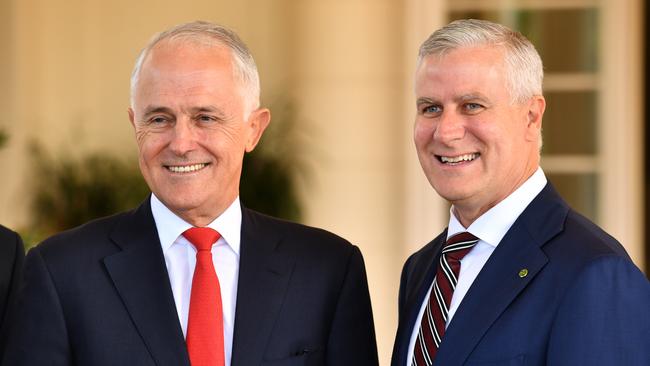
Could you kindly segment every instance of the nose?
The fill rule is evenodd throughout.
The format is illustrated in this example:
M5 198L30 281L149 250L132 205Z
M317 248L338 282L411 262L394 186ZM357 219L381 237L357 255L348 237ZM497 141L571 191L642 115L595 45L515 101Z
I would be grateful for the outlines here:
M195 132L190 120L186 118L180 118L175 122L172 132L172 137L169 145L169 149L178 156L183 156L194 149L196 145L196 139Z
M445 110L439 117L435 129L433 139L444 144L449 144L456 140L459 140L463 138L465 134L465 128L463 119L454 111Z

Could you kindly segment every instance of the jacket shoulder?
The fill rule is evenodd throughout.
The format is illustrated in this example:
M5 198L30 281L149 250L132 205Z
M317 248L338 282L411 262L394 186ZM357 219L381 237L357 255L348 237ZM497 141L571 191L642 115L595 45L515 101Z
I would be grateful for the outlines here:
M22 245L22 241L19 234L10 229L0 225L0 258L12 259L16 256L17 252L23 252Z
M545 271L559 277L575 279L590 273L599 268L606 266L611 270L624 268L619 265L624 263L629 268L637 268L620 242L588 219L570 209L565 220L563 229L560 233L545 244L541 248L549 260Z
M562 232L545 246L546 250L551 256L562 253L562 257L566 257L573 258L574 261L589 261L606 256L621 257L630 261L629 255L619 241L606 232L593 222L573 210L569 210Z
M92 220L77 227L60 232L46 239L35 247L41 254L45 258L51 258L64 257L72 255L79 255L88 251L93 251L108 245L112 246L109 236L116 225L124 220L128 220L130 216L135 212L132 210Z
M243 208L243 226L248 224L248 228L243 228L243 230L251 230L263 233L271 233L279 237L282 243L292 245L296 245L311 252L317 252L321 250L329 252L349 252L356 247L347 240L327 230L273 217L245 208Z
M4 226L0 225L0 242L8 242L16 240L18 236L18 234L12 230Z

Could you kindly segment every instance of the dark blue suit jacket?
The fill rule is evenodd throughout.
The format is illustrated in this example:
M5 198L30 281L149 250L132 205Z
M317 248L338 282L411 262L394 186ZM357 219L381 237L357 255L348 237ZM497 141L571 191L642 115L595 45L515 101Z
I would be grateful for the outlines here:
M440 366L473 365L553 365L604 365L613 366L650 365L650 283L631 261L623 248L617 241L588 220L571 210L549 183L519 217L494 251L465 296L447 329L434 364ZM392 366L407 366L408 345L419 310L434 276L439 253L447 235L443 233L408 259L402 273L399 298L399 324L392 357ZM518 274L523 268L529 271L524 278Z
M98 220L51 238L30 251L26 257L24 283L20 302L21 310L8 347L4 365L61 365L129 365L190 366L185 343L175 307L164 259L148 199L137 210ZM243 208L240 262L232 358L232 366L263 365L377 365L377 354L372 316L364 264L358 248L329 232L271 218Z
M11 322L14 317L15 305L15 299L22 268L22 264L24 255L24 249L22 241L18 234L0 225L0 360L2 357L6 340L6 334Z

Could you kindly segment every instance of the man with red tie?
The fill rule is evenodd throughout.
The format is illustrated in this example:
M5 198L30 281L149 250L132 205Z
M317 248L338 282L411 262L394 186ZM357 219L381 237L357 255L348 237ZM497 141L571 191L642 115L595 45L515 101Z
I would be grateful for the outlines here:
M4 361L8 365L182 365L203 366L292 365L374 365L378 363L372 315L363 260L357 247L326 231L268 217L241 206L239 199L239 183L244 153L253 150L270 121L270 111L259 106L259 81L255 63L246 45L231 31L215 24L196 22L174 27L156 36L141 52L132 74L130 118L138 145L140 169L153 194L141 206L132 211L101 219L52 237L31 251L26 258L24 289L21 298L21 311Z
M409 258L403 268L399 297L399 323L392 358L392 366L529 365L650 365L650 284L617 241L585 218L570 209L547 180L540 166L541 131L545 102L542 92L543 69L541 60L533 45L522 35L498 24L476 20L458 20L434 32L421 46L415 75L416 113L414 140L421 166L432 187L451 204L449 224L444 232Z

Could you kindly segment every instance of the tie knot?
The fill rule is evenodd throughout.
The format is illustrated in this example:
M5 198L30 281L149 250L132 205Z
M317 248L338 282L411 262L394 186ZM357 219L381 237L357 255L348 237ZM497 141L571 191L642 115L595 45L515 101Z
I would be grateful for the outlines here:
M468 232L461 232L449 238L445 244L442 253L448 257L453 258L457 260L461 260L476 244L479 240L478 238Z
M187 230L182 234L198 251L210 251L212 246L221 236L217 231L211 228L207 227L195 227Z

